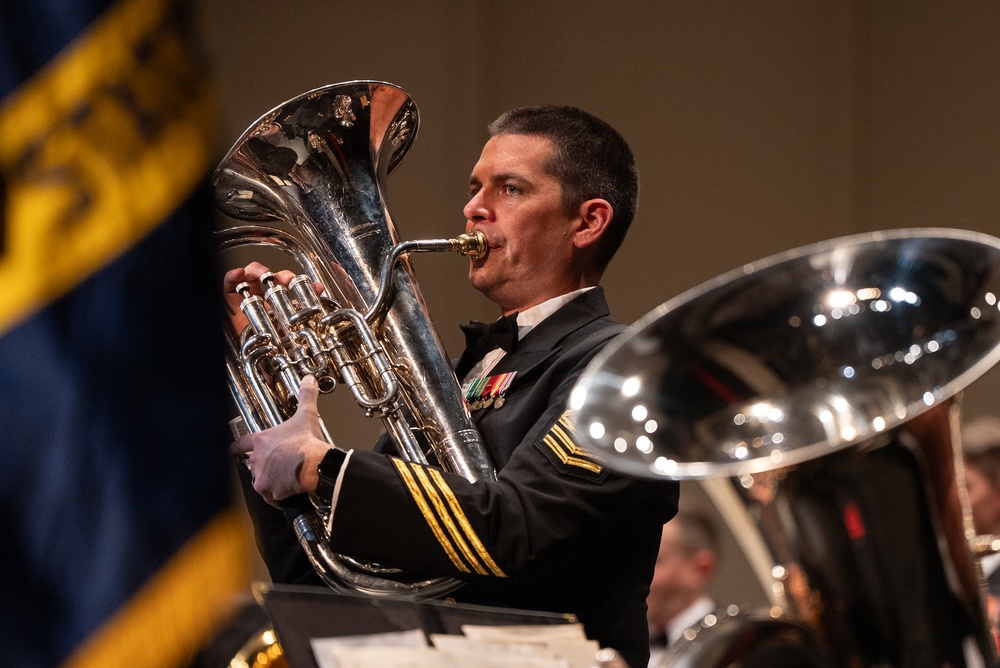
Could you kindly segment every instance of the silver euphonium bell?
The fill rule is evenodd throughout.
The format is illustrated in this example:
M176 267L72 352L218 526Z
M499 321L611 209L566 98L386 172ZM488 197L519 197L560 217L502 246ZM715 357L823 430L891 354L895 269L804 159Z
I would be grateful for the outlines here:
M636 476L699 481L741 547L770 605L764 610L710 616L671 647L665 659L669 666L996 666L998 637L977 557L998 540L974 536L963 473L958 398L964 388L1000 361L1000 239L962 230L926 228L875 232L810 245L746 265L664 303L603 349L580 378L571 398L579 435L588 449L606 458L609 466Z
M272 246L290 254L305 273L286 288L264 276L263 297L251 295L250 286L239 286L245 298L241 307L251 324L229 339L227 366L230 387L246 428L253 433L273 426L292 416L300 378L313 373L324 392L343 382L368 416L379 417L401 456L417 463L433 463L472 480L495 480L495 472L462 399L460 389L415 282L407 255L414 252L452 251L478 258L487 251L482 235L461 235L457 238L400 243L382 198L383 181L408 151L417 130L418 110L405 91L386 82L358 81L317 88L280 105L251 125L218 167L212 179L216 205L226 216L255 223L219 231L222 249L248 245ZM316 571L332 589L373 594L399 593L423 597L443 595L460 584L451 578L413 579L396 570L359 562L330 552L327 537L328 509L315 500L292 524ZM327 290L320 298L311 283L320 282Z

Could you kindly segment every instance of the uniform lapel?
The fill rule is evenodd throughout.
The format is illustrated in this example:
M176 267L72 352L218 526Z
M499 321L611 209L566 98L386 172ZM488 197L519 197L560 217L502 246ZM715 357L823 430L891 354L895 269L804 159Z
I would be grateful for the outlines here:
M473 354L467 349L465 349L454 366L456 375L459 381L464 381L466 375L472 368L477 360Z
M500 373L517 372L511 387L532 377L534 370L559 352L562 343L569 335L599 318L609 316L609 311L602 288L599 286L578 296L533 328L518 345L514 352L505 356L491 371L491 375Z

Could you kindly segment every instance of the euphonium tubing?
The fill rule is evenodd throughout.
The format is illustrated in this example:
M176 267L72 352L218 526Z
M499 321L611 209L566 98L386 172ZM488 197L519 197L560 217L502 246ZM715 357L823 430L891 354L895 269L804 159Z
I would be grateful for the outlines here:
M287 252L306 273L286 288L266 280L263 297L254 297L245 286L244 312L252 324L229 339L227 366L231 390L247 429L255 432L275 425L294 413L294 396L302 376L314 372L325 390L344 383L367 415L379 417L402 457L426 464L425 443L433 453L433 462L470 480L495 480L495 470L463 402L459 386L426 310L407 257L414 252L449 251L475 257L488 251L482 234L400 243L382 198L383 182L409 149L417 130L417 108L404 90L384 82L360 81L321 87L281 104L252 124L218 167L212 179L216 205L226 216L251 223L219 232L223 248L250 245L270 246ZM420 597L441 596L460 584L451 578L413 579L394 569L359 563L328 550L326 509L313 502L313 509L299 515L292 524L316 571L332 588L375 594L403 594ZM327 288L322 300L311 289L314 280Z

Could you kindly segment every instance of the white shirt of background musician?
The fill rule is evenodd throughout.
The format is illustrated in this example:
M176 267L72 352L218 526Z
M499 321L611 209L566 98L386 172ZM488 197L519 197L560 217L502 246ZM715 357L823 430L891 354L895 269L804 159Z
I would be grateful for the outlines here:
M684 610L671 620L664 631L667 638L668 647L679 641L685 630L700 623L703 618L716 610L716 602L707 595L703 595L694 601ZM651 648L651 654L648 668L660 667L663 656L666 652L666 648ZM651 629L650 636L660 635L658 631Z

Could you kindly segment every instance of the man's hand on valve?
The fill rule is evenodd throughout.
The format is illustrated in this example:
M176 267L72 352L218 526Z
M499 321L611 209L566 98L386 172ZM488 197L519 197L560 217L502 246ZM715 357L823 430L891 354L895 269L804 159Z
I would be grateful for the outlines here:
M237 290L238 285L245 282L249 284L252 294L262 296L260 285L260 277L271 271L267 266L255 261L242 268L231 269L224 275L223 284L224 297L229 318L234 333L239 333L247 326L248 322L240 307L243 297ZM273 273L279 284L287 287L296 274L289 270L280 270ZM314 287L318 295L322 296L325 289L321 283L313 282Z
M298 397L298 405L294 414L290 419L270 429L241 437L230 446L230 453L236 456L249 454L249 468L254 480L253 487L269 504L278 507L281 500L302 493L315 493L318 481L317 469L320 462L332 446L323 439L317 407L319 388L314 377L310 375L303 378Z

